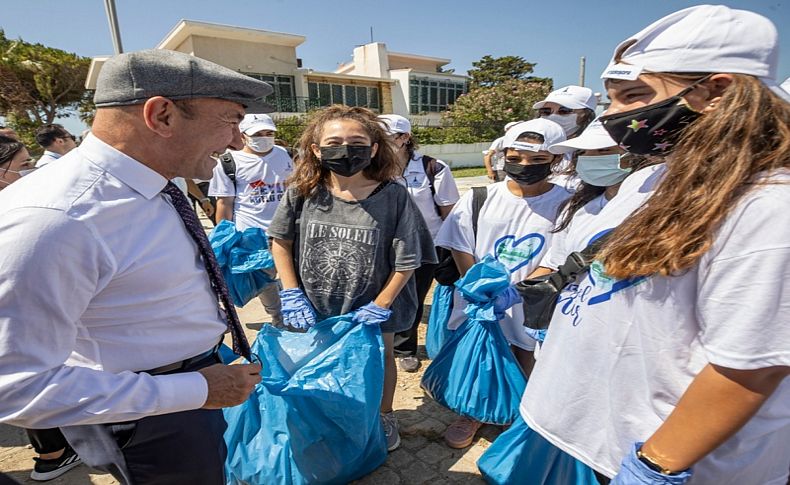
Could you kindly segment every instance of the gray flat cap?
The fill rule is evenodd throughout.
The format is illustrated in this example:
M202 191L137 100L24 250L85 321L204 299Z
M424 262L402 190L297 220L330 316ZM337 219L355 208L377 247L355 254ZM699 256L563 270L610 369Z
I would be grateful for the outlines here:
M103 107L141 104L153 96L163 96L173 100L199 98L216 98L236 102L245 106L248 113L266 113L274 110L262 99L273 92L273 88L268 84L201 58L179 52L160 49L152 49L120 54L107 61L102 67L98 77L94 100L96 107Z

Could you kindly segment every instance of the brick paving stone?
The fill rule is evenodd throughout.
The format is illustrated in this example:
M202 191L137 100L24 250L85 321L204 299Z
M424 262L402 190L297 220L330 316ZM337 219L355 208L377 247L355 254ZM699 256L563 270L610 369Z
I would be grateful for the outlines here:
M419 434L431 438L440 437L446 428L445 424L433 418L429 417L410 426L404 426L402 429L404 434Z
M438 477L438 473L433 468L418 460L401 470L400 469L400 474L407 485L417 485L425 483L434 478Z
M413 450L417 449L422 448L427 445L427 439L423 436L418 435L414 436L410 436L404 437L402 434L402 442L401 446L409 450Z
M352 483L354 485L398 485L402 483L401 479L397 473L387 466L383 466L381 467L365 477Z
M416 455L419 459L431 465L435 465L441 461L453 455L452 451L448 447L434 442L430 444L418 452Z
M386 464L397 470L401 469L407 465L415 459L413 452L408 451L404 449L397 449L389 454Z

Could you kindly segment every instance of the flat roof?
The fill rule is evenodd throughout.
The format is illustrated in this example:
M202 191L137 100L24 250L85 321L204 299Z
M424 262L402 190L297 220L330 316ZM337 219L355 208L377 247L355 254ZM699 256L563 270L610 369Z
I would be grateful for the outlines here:
M452 61L450 59L434 57L413 54L394 52L388 52L388 57L392 57L399 58L406 60L412 60L425 61L435 63L439 65L445 65L450 63Z
M321 77L342 80L355 80L369 82L396 83L395 79L373 77L339 73L316 71L309 68L305 74L308 77Z
M113 56L99 56L92 58L88 73L86 78L85 85L85 89L95 90L99 73L104 63Z
M173 28L155 48L160 49L169 49L174 50L190 36L194 35L226 39L270 44L293 47L300 45L306 40L305 36L221 24L182 19Z

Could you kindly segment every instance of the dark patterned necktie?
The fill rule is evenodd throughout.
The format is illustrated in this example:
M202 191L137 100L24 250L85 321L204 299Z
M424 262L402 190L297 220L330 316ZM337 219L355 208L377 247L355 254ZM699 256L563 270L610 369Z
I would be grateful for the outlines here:
M214 253L206 234L188 200L180 189L173 182L168 182L162 192L170 196L171 202L181 218L189 234L196 243L202 258L213 290L224 308L227 319L227 324L231 334L234 353L242 356L251 362L250 347L243 330L234 306L231 301L228 290L222 275Z

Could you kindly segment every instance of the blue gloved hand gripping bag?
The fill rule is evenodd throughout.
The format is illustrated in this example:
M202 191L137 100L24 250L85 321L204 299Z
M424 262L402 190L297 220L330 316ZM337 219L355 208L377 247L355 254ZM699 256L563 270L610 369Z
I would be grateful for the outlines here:
M430 359L434 359L453 331L448 328L449 318L453 308L453 297L454 287L437 284L434 289L433 296L426 335L426 341L425 345L427 354Z
M237 231L233 222L226 220L221 220L208 237L235 306L242 307L254 297L259 294L262 288L273 281L263 270L274 268L274 261L268 246L267 236L261 228L247 228L243 232Z
M228 455L226 463L227 483L257 485L280 484L344 484L368 474L382 464L387 458L386 442L379 414L384 378L383 343L379 326L354 323L350 315L325 319L305 333L286 332L267 325L261 329L252 349L262 360L262 381L244 404L224 410L228 427L225 433Z
M494 313L494 299L510 286L510 272L492 257L488 256L471 268L455 285L469 303L464 311L468 319L454 331L425 372L421 384L423 388L433 399L457 413L485 423L498 424L511 424L519 415L518 406L526 385L526 380L504 336Z

